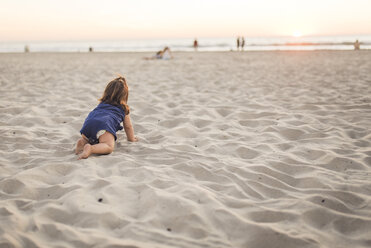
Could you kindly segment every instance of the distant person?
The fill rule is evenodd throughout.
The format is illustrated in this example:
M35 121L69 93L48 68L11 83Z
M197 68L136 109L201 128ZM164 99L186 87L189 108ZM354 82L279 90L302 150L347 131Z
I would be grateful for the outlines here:
M238 35L236 42L237 47L237 51L239 51L240 47L240 38Z
M241 49L243 52L245 44L245 40L243 36L241 39Z
M173 52L171 52L169 47L165 47L162 54L162 59L167 60L171 59L173 58L172 53Z
M99 104L94 110L89 113L80 131L81 137L77 142L75 152L79 157L79 159L86 159L92 154L110 154L114 149L116 138L117 140L116 132L124 128L128 141L135 142L139 140L134 136L134 132L129 114L130 110L127 104L129 91L125 78L121 76L109 82L105 89ZM120 126L122 122L124 126Z
M158 59L162 59L163 51L164 50L161 50L157 52L154 57L151 58Z
M93 52L93 47L89 47L89 52Z
M193 43L193 46L196 52L198 49L198 42L196 38Z
M144 58L148 60L151 59L159 59L168 60L173 58L172 52L171 51L169 47L165 47L164 49L157 52L154 56L150 57L149 57Z
M354 44L354 50L360 50L360 42L357 40L359 39L357 39Z
M31 52L30 51L29 47L27 44L24 48L24 52L27 53Z

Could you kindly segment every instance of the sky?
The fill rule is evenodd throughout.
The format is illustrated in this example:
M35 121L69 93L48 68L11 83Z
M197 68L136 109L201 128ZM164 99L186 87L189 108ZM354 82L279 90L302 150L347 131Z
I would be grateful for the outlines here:
M239 35L250 37L259 36L299 36L322 35L352 35L371 34L371 0L204 0L59 0L0 0L0 41L91 40L104 40L150 38L233 37Z

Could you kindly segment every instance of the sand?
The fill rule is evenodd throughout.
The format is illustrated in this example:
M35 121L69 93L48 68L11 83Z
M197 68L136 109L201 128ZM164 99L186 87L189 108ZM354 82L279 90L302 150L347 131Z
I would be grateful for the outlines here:
M0 247L160 247L208 247L212 248L241 247L265 248L316 247L371 247L371 51L311 51L307 52L264 52L174 53L175 59L167 61L142 59L150 53L58 53L0 54ZM105 156L93 156L85 160L78 160L73 152L84 118L96 106L106 84L119 73L126 77L130 87L129 103L135 132L141 141L137 143L126 142L125 132L119 132L115 152Z

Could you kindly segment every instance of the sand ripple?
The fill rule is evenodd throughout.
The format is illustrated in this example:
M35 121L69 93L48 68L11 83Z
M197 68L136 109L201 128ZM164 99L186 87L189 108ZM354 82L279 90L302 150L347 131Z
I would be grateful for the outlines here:
M371 247L371 73L371 52L306 52L195 53L176 53L173 61L143 61L144 54L100 54L0 54L0 132L2 140L0 147L0 247L133 247L260 247L264 248L281 247ZM96 104L107 82L114 77L116 72L126 75L131 90L129 99L135 131L140 138L140 143L128 143L121 131L115 152L108 156L95 156L79 162L72 151L84 118Z

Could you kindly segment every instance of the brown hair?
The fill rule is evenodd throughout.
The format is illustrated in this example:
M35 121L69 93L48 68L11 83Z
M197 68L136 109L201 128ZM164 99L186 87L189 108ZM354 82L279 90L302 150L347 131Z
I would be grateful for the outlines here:
M120 76L119 77L115 79L108 83L103 94L102 98L99 99L99 101L117 106L121 106L124 110L126 115L130 113L130 109L128 105L127 106L129 90L128 86L124 77Z

